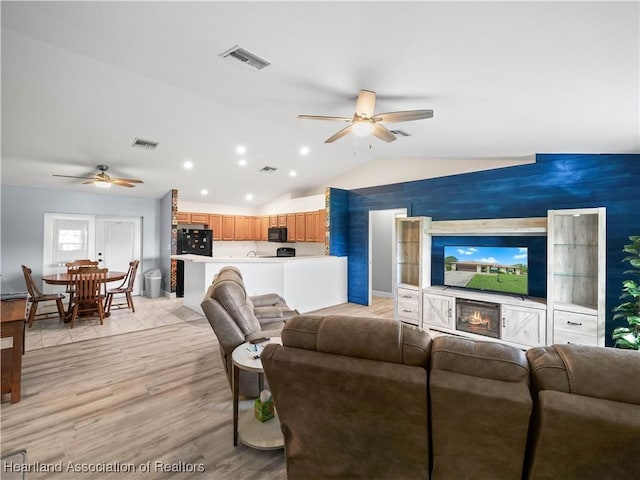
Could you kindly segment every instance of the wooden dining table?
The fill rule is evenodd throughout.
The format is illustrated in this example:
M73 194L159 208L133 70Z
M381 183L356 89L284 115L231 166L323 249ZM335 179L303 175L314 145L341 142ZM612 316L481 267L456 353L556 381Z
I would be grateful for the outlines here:
M72 282L72 274L66 273L60 273L56 274L44 275L42 278L43 282L51 285L64 286L69 286ZM126 276L128 272L112 271L107 271L105 281L106 283L123 280ZM70 320L71 316L71 312L69 308L64 320L66 324ZM105 317L111 315L105 311Z

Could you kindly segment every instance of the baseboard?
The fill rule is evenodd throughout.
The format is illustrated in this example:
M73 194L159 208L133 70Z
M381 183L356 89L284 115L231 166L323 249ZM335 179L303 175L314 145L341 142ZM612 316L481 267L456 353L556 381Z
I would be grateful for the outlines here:
M377 297L389 298L393 298L393 294L389 292L385 292L372 290L372 296Z

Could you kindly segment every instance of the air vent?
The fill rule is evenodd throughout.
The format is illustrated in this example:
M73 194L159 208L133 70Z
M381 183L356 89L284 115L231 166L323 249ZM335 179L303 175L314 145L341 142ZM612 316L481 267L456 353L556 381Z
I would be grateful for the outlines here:
M219 55L220 57L225 58L232 58L241 62L257 70L260 70L265 67L270 65L271 63L244 49L236 45L232 48L226 51Z
M267 173L271 173L276 171L277 169L276 167L266 166L263 167L263 168L259 170L260 172Z
M400 136L407 137L412 135L402 130L391 130L389 131L397 136Z
M141 139L136 137L132 143L132 147L139 147L153 149L157 147L158 143L159 142L155 142Z

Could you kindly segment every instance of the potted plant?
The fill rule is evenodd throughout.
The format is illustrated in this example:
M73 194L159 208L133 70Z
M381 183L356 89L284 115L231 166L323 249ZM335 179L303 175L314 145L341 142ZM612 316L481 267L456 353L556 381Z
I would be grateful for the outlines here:
M613 309L614 315L612 319L625 318L629 326L614 328L612 336L616 346L622 348L640 350L640 286L633 280L624 280L621 298L628 300ZM623 251L628 254L622 261L629 261L631 266L635 269L625 271L624 274L640 274L640 236L630 236L631 244L624 246Z

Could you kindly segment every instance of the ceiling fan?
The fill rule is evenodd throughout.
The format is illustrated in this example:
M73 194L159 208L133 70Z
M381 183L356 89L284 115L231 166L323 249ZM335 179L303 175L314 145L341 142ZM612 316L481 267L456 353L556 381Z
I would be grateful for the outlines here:
M109 176L106 172L110 166L101 164L96 167L101 172L83 176L55 175L52 176L70 178L86 179L87 181L81 183L86 184L90 184L92 183L99 187L110 187L112 184L131 188L136 186L133 184L140 184L144 181L135 179L116 178Z
M352 123L327 139L324 143L331 143L343 137L349 133L352 133L357 136L364 136L370 134L386 142L391 142L397 139L396 135L379 123L381 122L392 123L408 121L431 118L433 117L433 110L412 110L374 114L376 98L376 92L365 90L360 90L357 100L356 106L356 110L352 118L330 116L300 115L296 118L305 119L339 121L349 122Z

